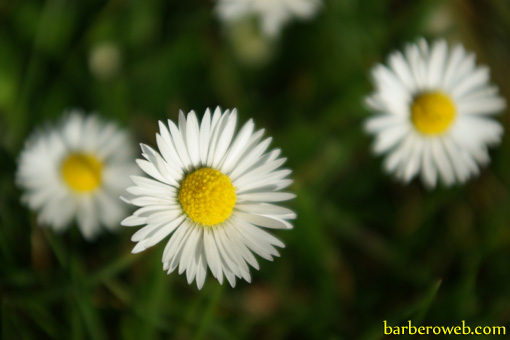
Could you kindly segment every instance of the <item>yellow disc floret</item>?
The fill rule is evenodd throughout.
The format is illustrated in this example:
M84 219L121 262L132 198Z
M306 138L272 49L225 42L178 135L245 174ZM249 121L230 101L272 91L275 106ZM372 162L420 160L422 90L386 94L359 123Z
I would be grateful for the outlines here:
M178 198L186 214L194 221L205 226L211 226L225 221L231 214L236 202L236 198L235 189L231 182L230 178L217 170L209 168L201 168L188 175L182 183Z
M427 135L433 135L440 134L446 131L454 120L456 114L456 110L454 104L450 98L441 92L426 92L415 97L411 107L411 119L416 129L420 132Z
M85 153L71 153L65 158L61 164L61 174L66 184L72 189L78 192L83 193L95 190L101 184L102 168L102 164L95 156Z

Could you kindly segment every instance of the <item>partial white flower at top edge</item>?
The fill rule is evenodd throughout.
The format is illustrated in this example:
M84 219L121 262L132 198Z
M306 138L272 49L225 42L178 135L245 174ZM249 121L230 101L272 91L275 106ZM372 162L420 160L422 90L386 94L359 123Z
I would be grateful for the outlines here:
M28 139L20 155L16 177L17 183L23 190L22 200L33 210L37 211L39 223L50 226L56 231L63 231L75 220L83 236L88 240L94 239L102 230L101 225L112 231L118 229L121 220L127 213L127 206L118 198L130 184L129 175L139 171L134 160L134 152L130 137L127 132L120 130L115 124L105 122L93 115L88 116L78 110L72 110L63 117L60 125L48 127L37 131Z
M212 115L208 108L200 124L193 110L186 116L180 111L178 126L169 120L167 125L159 121L160 133L156 135L159 152L141 143L144 160L138 159L138 166L152 178L132 176L135 185L127 189L126 202L140 207L133 215L122 221L122 226L144 226L132 236L132 241L137 242L132 253L141 252L171 235L165 248L162 260L164 269L170 273L177 269L180 275L185 271L189 285L194 279L199 289L203 286L208 267L216 279L222 284L224 275L231 285L235 287L236 277L251 281L248 264L257 269L259 265L253 253L270 260L279 254L275 247L284 247L283 243L263 229L292 229L292 224L288 221L296 218L295 212L274 203L295 198L294 194L280 191L292 183L289 170L280 168L287 159L280 157L280 149L267 151L271 138L262 139L264 129L256 131L251 119L235 134L237 110L221 112L218 107Z
M378 65L372 70L375 92L366 98L366 104L378 114L367 119L365 126L367 131L375 136L374 151L378 154L386 154L384 165L386 171L393 174L406 183L418 174L427 188L434 188L439 179L447 186L463 182L479 172L479 166L489 162L488 147L499 144L504 130L500 124L491 116L505 109L505 100L499 96L497 87L489 84L489 68L475 65L475 55L466 52L460 44L450 49L444 40L435 41L430 47L424 39L420 39L417 44L407 44L404 53L398 51L391 54L389 58L389 66Z
M321 4L321 0L217 0L216 10L220 18L226 22L234 22L250 16L256 16L260 23L262 32L268 37L273 38L278 36L283 26L294 17L301 19L308 19L314 16Z

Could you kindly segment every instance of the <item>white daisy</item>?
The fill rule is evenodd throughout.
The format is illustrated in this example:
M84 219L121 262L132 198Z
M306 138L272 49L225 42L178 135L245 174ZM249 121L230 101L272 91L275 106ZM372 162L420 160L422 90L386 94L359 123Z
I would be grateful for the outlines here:
M479 172L479 165L489 163L488 146L499 145L504 128L490 116L503 110L506 106L505 101L499 96L497 87L489 84L489 68L475 65L475 56L466 52L460 44L449 50L445 40L436 41L430 48L424 39L420 39L418 44L408 44L404 53L397 51L389 56L389 67L379 64L371 71L376 89L374 93L366 98L367 105L379 114L366 120L366 130L375 136L374 151L378 154L386 154L384 168L406 183L419 174L424 184L430 188L435 187L438 177L446 186L463 182Z
M81 111L73 110L66 115L59 126L37 131L27 141L25 147L20 156L17 174L17 183L25 192L21 199L32 209L38 211L38 221L42 224L50 225L55 231L63 231L75 218L79 228L86 239L91 240L101 231L101 224L111 230L116 229L126 212L126 207L118 198L129 184L129 175L138 170L134 160L133 150L128 134L112 123L105 123L95 116L85 116Z
M302 19L308 19L312 17L320 7L320 0L218 0L216 8L218 14L221 19L227 22L234 22L250 16L257 16L260 21L262 32L269 37L274 38L278 35L283 25L287 23L293 16Z
M279 191L291 184L292 180L286 178L292 171L278 168L287 160L279 157L280 149L266 152L272 138L267 138L260 143L264 130L254 131L254 123L250 119L234 137L237 117L236 110L223 112L218 107L213 114L207 109L200 125L194 112L190 112L187 117L180 111L178 127L170 119L167 126L160 122L160 134L156 134L159 153L143 143L141 147L145 160L138 159L139 167L152 178L133 176L132 180L137 185L127 189L131 197L124 198L127 202L140 208L122 222L124 226L146 225L132 236L132 241L137 242L132 253L141 252L171 235L164 251L162 261L169 274L177 268L180 275L185 271L189 284L195 279L199 290L203 286L208 266L216 279L222 284L224 275L233 287L237 277L251 281L248 264L258 269L258 264L252 252L268 260L280 255L274 246L285 247L282 242L263 229L291 229L292 225L287 221L296 218L295 212L272 203L295 198L294 194Z

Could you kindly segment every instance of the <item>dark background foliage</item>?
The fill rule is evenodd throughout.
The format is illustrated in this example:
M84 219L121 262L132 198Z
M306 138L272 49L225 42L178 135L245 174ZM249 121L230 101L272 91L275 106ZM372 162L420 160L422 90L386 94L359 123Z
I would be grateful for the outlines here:
M383 339L383 319L396 326L411 320L416 325L459 325L462 319L473 326L510 326L510 161L510 139L506 134L501 146L491 151L493 163L467 184L427 192L417 180L403 186L382 172L380 157L372 157L369 137L362 132L362 122L369 114L361 99L372 90L368 71L375 63L384 61L388 53L423 35L430 40L443 37L477 53L477 61L491 67L492 81L500 87L503 96L510 99L510 2L498 0L476 1L324 0L323 8L312 22L290 22L277 41L267 42L249 24L226 28L214 15L212 1L48 0L0 1L0 273L1 333L5 339L263 339ZM79 107L96 112L132 130L137 140L154 145L158 119L176 119L179 109L198 112L217 105L226 108L238 107L241 122L252 117L274 137L273 146L281 147L296 180L291 189L299 196L289 204L298 214L294 230L275 232L287 245L273 264L261 259L261 271L252 270L253 283L238 282L237 287L221 286L210 276L201 292L176 273L168 276L161 268L162 243L138 255L130 254L132 229L122 228L117 235L108 234L88 244L74 226L62 236L36 224L35 215L19 203L20 190L13 184L17 157L27 136L39 125L57 120L66 108ZM510 120L507 112L498 118L508 130Z

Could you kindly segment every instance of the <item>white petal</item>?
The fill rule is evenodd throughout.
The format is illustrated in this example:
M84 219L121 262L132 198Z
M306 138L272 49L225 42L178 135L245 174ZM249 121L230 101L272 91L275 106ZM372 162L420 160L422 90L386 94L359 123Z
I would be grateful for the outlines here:
M442 77L443 79L445 65L447 60L447 56L448 48L446 41L442 39L435 42L432 48L428 68L428 73L427 86L432 88L435 87L442 82Z
M77 214L77 218L78 226L84 237L89 240L93 239L97 235L99 231L99 222L96 216L96 212L93 200L91 196L85 196L80 199L78 207Z
M171 141L167 142L160 134L156 134L156 138L157 144L162 156L166 163L165 169L170 172L170 174L177 182L181 178L183 174L182 167L182 163Z
M290 209L275 205L271 204L263 203L256 204L242 203L236 205L235 209L238 209L248 213L268 215L274 215L286 219L296 219L296 214Z
M229 115L226 121L226 125L223 129L218 129L218 133L216 145L213 156L211 164L213 168L219 168L219 165L225 156L226 153L231 144L235 129L237 120L237 113L235 109L234 109L231 115Z
M292 171L288 169L282 169L284 170L274 171L268 174L261 174L257 176L250 177L248 176L244 176L238 179L234 182L234 186L238 187L237 193L239 194L250 191L254 189L258 189L258 191L267 186L275 185L281 180L292 173Z
M218 147L218 143L220 136L223 132L228 124L229 110L227 110L224 114L220 116L215 126L211 128L211 136L209 144L209 148L206 163L207 167L212 167L214 160L216 156L216 150ZM217 109L213 117L213 122L218 111ZM217 157L223 156L222 154Z
M183 243L182 241L186 235L192 228L185 220L175 231L165 247L164 252L162 258L162 262L171 262L179 249L179 246Z
M135 198L131 200L130 199L130 204L135 205L140 207L152 205L168 205L170 209L171 208L178 205L176 205L176 197L177 197L176 193L172 193L174 194L167 196L169 197L168 199L159 197L149 196L143 196Z
M157 230L148 240L146 246L150 247L158 243L164 238L171 234L175 229L179 227L184 219L184 216L180 216L174 220L162 225L162 227Z
M213 230L213 235L215 239L215 243L217 247L218 253L221 259L222 265L222 269L227 279L233 288L235 285L235 276L242 277L241 273L236 263L233 262L230 258L230 256L225 249L223 245L221 235L217 232L218 228Z
M202 119L200 129L200 160L202 164L205 164L206 162L210 144L211 126L211 116L209 108L208 108L205 113L204 117Z
M492 114L503 111L506 107L506 103L504 99L494 96L492 97L478 98L474 100L462 100L458 102L458 108L459 114L466 115L472 114L473 115L485 115Z
M466 56L463 60L461 60L459 64L456 68L449 83L445 83L445 89L451 93L452 89L460 83L464 79L474 71L475 67L475 56L471 54Z
M453 167L457 180L462 183L469 178L469 169L465 166L461 155L462 151L457 149L456 145L449 136L442 139L442 144L444 147Z
M199 227L192 227L188 240L186 247L183 248L183 253L180 260L179 265L178 273L181 274L185 270L189 270L190 266L196 261L196 252L199 245L203 236L203 228ZM188 280L189 283L189 277Z
M250 283L251 278L248 266L241 253L237 244L230 239L224 229L230 227L226 226L222 228L218 228L216 232L215 231L216 242L221 250L222 255L228 265L237 276L244 279Z
M415 176L419 170L421 161L424 144L420 139L416 138L409 144L410 146L409 156L405 157L407 160L407 164L404 171L404 181L407 182L411 180Z
M374 143L374 153L379 154L384 153L391 149L402 141L410 131L410 127L406 124L398 124L400 125L395 125L377 134L376 140Z
M439 171L439 175L440 175L443 182L448 186L452 185L455 180L455 176L454 175L452 166L445 152L444 148L444 144L442 143L442 139L439 138L431 140L431 149L432 157Z
M145 239L163 226L163 224L151 224L153 225L148 225L144 227L139 229L137 232L132 235L131 240L131 241L136 242L137 242L141 241Z
M292 224L282 219L272 216L260 215L241 212L237 212L236 215L245 221L262 227L274 229L292 229Z
M262 257L272 262L274 256L279 256L278 251L274 247L269 244L249 237L245 231L250 228L250 224L245 222L241 220L237 220L237 222L234 226L238 233L239 237L242 241L249 249L257 254Z
M156 134L157 141L158 147L162 155L166 161L170 163L175 164L176 168L182 169L184 166L177 152L173 143L172 138L169 131L162 121L158 122L160 134Z
M163 182L169 184L173 186L178 186L177 180L181 175L182 172L176 170L162 158L160 154L148 146L141 143L142 152L143 151L142 155L152 164L160 176L160 178L163 178Z
M380 85L382 89L396 93L407 93L407 90L403 83L400 81L396 74L389 69L385 66L380 64L373 68L373 76L376 82Z
M180 209L178 210L165 210L157 212L155 212L151 214L147 217L146 222L148 224L155 224L166 223L172 221L181 215L182 215L182 211Z
M391 115L377 115L367 119L364 125L366 132L371 133L376 133L380 131L384 131L386 129L396 125L404 121L398 117Z
M450 54L447 64L445 68L445 73L443 79L443 85L446 90L450 91L453 84L454 86L454 81L458 67L461 63L461 62L465 57L465 51L462 45L456 45Z
M208 228L204 230L204 246L207 262L208 265L214 277L217 278L221 284L223 279L222 270L222 263L218 252L213 233L211 229Z
M387 172L391 173L395 172L398 167L403 163L407 162L407 156L412 148L412 145L414 145L414 140L416 137L414 133L409 133L403 140L395 149L391 151L389 155L385 160L384 166Z
M143 171L150 176L162 182L166 183L166 180L160 173L152 163L142 159L137 159L136 162Z
M425 185L430 188L434 188L436 184L437 175L437 171L432 158L431 149L430 145L425 145L422 155L424 156L422 162L423 164L422 177Z
M184 229L185 231L179 244L175 245L169 265L168 272L169 273L175 270L178 266L182 257L183 251L188 247L189 243L189 238L192 232L194 227L184 222L183 223L184 228L180 228L177 230Z
M121 221L121 225L127 227L138 226L146 223L146 218L133 215L131 216L130 216Z
M205 281L206 276L207 272L207 267L205 261L205 254L201 252L198 262L196 278L197 287L200 291Z
M463 97L480 87L487 83L489 79L489 72L488 68L484 67L479 67L473 72L468 75L462 79L452 88L451 93L454 98L458 99Z
M413 76L414 81L416 90L419 91L425 88L425 75L423 71L423 66L424 62L417 46L413 44L411 44L406 47L405 54Z
M134 216L143 217L147 218L155 212L164 212L168 211L168 205L152 205L148 206L142 207L136 210L133 214Z
M258 177L262 176L271 172L279 167L285 163L286 158L276 159L281 150L277 149L268 153L261 157L257 163L252 165L249 171L244 172L244 173L233 180L234 185L237 186L240 181L251 181Z
M227 153L223 162L219 167L222 173L229 173L239 160L241 155L241 152L246 146L249 141L254 129L254 122L250 119L241 129L235 140L232 144Z
M170 120L168 120L168 124L173 144L174 145L180 160L182 164L183 169L190 170L192 165L191 161L188 155L188 151L182 136L181 132L174 123Z
M281 192L256 192L254 193L248 193L242 194L237 197L239 203L246 202L273 202L284 201L292 199L296 197L296 195L291 193Z
M230 243L239 247L237 249L246 261L248 263L254 268L259 269L259 266L253 254L251 253L252 251L267 260L272 261L273 259L272 255L259 246L252 240L249 239L240 232L239 227L239 221L235 221L237 222L231 223L227 222L228 228L225 229L225 231L232 242Z
M408 64L400 52L396 52L389 56L389 63L393 70L396 74L404 86L410 91L414 91L414 81L412 77L411 71Z
M273 138L269 137L259 144L246 155L237 167L233 170L230 176L231 180L235 180L247 170L249 170L252 165L258 161L260 157L265 151L268 147Z
M285 245L278 239L269 233L262 229L253 225L247 223L243 225L242 232L246 234L250 239L256 240L259 242L268 244L274 246L285 248ZM275 250L270 250L273 251Z
M187 119L186 130L186 139L189 157L194 167L198 167L200 164L200 134L198 121L194 111L191 111L188 115Z

